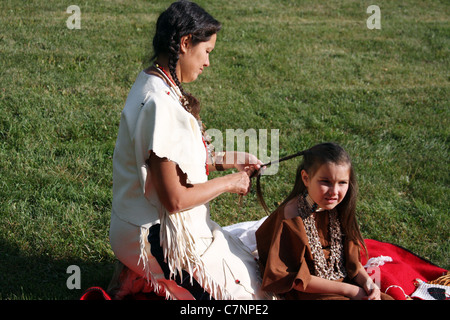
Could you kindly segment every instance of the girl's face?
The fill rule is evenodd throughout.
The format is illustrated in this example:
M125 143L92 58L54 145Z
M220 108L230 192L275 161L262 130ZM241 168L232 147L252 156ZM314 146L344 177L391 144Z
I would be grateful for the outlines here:
M319 167L319 168L313 176L309 176L304 169L301 173L303 182L307 189L310 196L319 207L326 210L330 210L336 207L344 198L348 190L350 179L350 165L348 164L326 163Z
M192 40L190 36L183 37L181 40L180 49L180 54L177 67L177 75L181 83L188 83L196 80L199 75L203 72L203 68L210 66L209 57L210 52L214 49L217 37L217 35L215 34L210 37L209 41L200 42L195 45L192 44Z

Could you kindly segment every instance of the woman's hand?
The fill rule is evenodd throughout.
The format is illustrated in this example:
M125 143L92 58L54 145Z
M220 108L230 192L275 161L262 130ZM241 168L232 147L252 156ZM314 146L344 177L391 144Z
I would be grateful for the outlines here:
M234 167L239 171L245 171L248 173L253 173L253 171L258 170L261 168L262 162L255 156L251 154L244 152L234 152L234 159L235 157Z
M245 172L251 177L253 173L261 169L262 162L255 156L249 153L244 152L230 151L225 152L218 152L215 156L215 165L210 167L210 169L215 170L219 170L221 171L231 169L236 169L240 172ZM220 164L220 169L218 168Z
M235 193L241 195L246 195L250 190L251 186L251 182L249 176L249 175L246 170L239 172L231 174L228 175L224 177L228 178L230 182L230 187L229 192L231 193Z

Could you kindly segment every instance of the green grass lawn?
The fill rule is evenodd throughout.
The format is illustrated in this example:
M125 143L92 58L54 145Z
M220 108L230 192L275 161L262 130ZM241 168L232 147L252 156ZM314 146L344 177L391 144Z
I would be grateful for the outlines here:
M449 251L449 108L450 4L446 1L367 1L231 0L225 1L199 0L200 4L223 23L209 69L195 82L185 87L203 102L202 118L208 128L225 129L279 129L279 153L282 157L326 140L342 144L353 158L360 186L359 220L364 237L398 244L444 268L450 268ZM108 234L112 192L112 157L122 107L138 72L147 65L156 18L172 1L72 1L0 1L0 299L78 299L84 290L93 285L106 287L112 274L114 257L109 245ZM223 195L211 203L213 219L223 225L258 219L265 215L252 192L239 207L236 195ZM298 159L282 163L277 174L262 179L266 201L273 209L290 191ZM374 3L381 8L381 29L368 30L366 8ZM66 268L74 264L81 268L81 289L68 290ZM66 8L73 3L81 9L81 29L68 29Z

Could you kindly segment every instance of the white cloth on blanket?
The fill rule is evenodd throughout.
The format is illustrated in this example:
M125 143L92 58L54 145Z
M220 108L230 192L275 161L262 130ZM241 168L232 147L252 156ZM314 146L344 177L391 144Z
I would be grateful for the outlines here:
M267 216L266 216L261 219L256 221L247 221L227 226L223 227L224 230L227 231L235 237L239 239L242 243L246 245L255 257L258 258L257 250L257 246L255 234L256 230L260 227L262 223L266 220Z

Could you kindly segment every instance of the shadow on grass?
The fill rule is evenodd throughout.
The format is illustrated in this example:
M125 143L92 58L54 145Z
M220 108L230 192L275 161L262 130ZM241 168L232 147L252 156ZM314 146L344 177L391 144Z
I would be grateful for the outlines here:
M0 236L0 300L78 300L87 288L94 286L99 286L106 289L113 274L114 264L112 261L99 262L93 262L78 260L63 259L59 260L48 256L36 255L36 256L25 254L13 244L9 241ZM66 282L72 273L67 273L67 268L71 265L76 265L80 268L81 278L81 289L68 289Z

